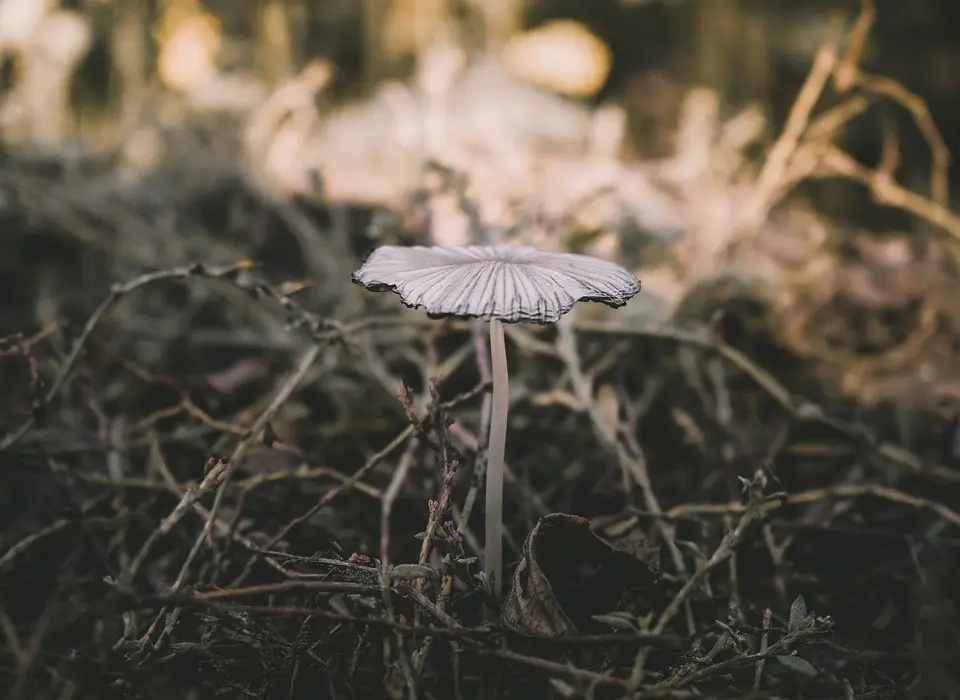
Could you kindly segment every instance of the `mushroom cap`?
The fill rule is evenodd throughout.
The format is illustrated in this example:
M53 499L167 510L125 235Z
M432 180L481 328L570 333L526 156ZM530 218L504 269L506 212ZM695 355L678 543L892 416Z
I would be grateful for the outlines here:
M403 246L383 246L374 250L351 280L371 291L392 291L398 294L406 306L423 309L432 317L452 316L474 318L496 318L506 323L527 322L546 324L555 322L580 301L595 301L614 308L623 307L640 289L640 281L628 270L617 264L585 255L547 252L531 246L502 244L489 246L473 245L451 247Z

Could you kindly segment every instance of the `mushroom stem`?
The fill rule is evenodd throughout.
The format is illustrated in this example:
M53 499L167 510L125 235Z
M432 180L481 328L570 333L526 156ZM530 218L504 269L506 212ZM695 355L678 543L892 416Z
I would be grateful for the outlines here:
M503 567L502 536L504 457L509 401L508 374L503 324L494 317L490 322L490 338L492 381L492 403L488 443L485 497L485 527L484 568L488 577L494 576L495 594L499 598L502 592Z

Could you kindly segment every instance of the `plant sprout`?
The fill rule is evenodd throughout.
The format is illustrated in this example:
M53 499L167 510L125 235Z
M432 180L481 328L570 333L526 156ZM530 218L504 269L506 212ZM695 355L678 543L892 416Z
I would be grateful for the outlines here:
M585 255L547 252L531 246L501 244L488 246L470 245L453 247L401 246L383 246L375 250L352 276L353 282L373 291L393 291L410 308L423 308L432 317L482 318L489 321L492 380L492 407L490 419L485 492L485 531L484 572L495 582L495 593L499 596L502 590L502 534L504 458L509 402L508 370L503 324L522 322L548 324L556 322L579 301L596 301L618 309L640 290L640 280L620 265Z

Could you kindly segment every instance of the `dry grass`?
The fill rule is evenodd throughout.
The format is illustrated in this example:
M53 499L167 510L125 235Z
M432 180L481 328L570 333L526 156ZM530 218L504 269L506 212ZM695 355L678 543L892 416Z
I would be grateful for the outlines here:
M845 51L823 47L778 139L755 160L767 124L754 109L722 119L719 97L703 88L687 91L670 158L623 164L601 138L619 118L615 108L569 112L570 129L603 125L575 149L520 139L481 143L446 111L451 130L425 150L398 148L376 169L343 142L350 130L382 125L384 98L397 135L424 116L409 87L395 86L365 105L320 118L311 99L330 77L316 63L235 128L238 138L204 143L202 124L181 131L165 145L173 155L133 186L104 165L9 159L0 163L1 224L11 243L0 264L6 303L0 312L0 565L0 687L7 698L166 697L355 698L953 697L960 692L956 565L960 494L954 435L958 218L947 207L947 152L922 102L897 83L865 74L858 64L875 9L866 1ZM490 368L483 331L471 322L435 321L350 285L349 274L374 240L485 239L490 224L505 224L507 238L619 257L638 269L646 296L619 312L580 308L554 328L509 327L513 416L508 439L506 558L518 566L506 601L495 600L477 568ZM878 99L902 103L929 141L933 166L927 198L896 184L897 146L892 137L877 168L862 166L839 147L843 132ZM847 178L868 189L878 204L916 216L918 230L891 240L844 232L803 195L803 184L817 178ZM304 156L279 184L263 166L275 145ZM470 95L455 80L434 95L433 119ZM321 206L288 195L314 188L318 170L328 198ZM568 109L540 95L539 109ZM246 147L242 168L227 153Z

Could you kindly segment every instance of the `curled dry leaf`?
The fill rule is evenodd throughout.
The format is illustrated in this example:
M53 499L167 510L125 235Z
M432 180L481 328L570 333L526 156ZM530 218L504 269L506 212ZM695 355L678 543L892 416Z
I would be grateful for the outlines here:
M541 518L528 535L524 545L522 558L515 571L502 614L502 623L518 631L550 637L576 635L596 627L592 616L610 612L628 589L652 583L656 578L656 569L650 565L651 559L640 560L633 552L615 546L594 533L584 517L554 512Z

